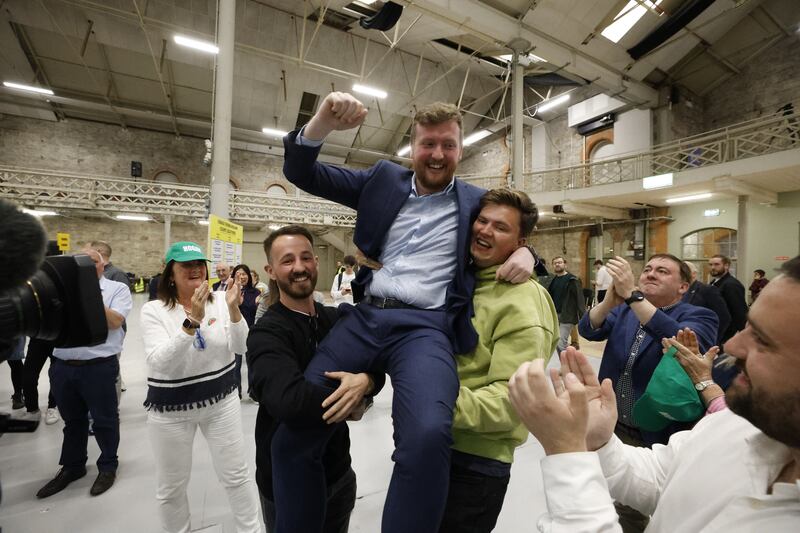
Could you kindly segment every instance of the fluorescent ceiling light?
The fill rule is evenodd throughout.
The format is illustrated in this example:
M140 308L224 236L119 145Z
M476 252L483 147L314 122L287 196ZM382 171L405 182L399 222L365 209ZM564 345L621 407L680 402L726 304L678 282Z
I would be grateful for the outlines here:
M464 139L463 144L464 146L468 146L474 143L491 135L494 132L484 129L486 130L480 130L473 133Z
M219 48L213 43L178 35L174 35L174 40L177 44L191 48L208 53L218 54Z
M654 8L660 4L663 0L631 0L626 5L616 16L614 21L601 32L603 36L615 43L619 42L644 15L648 9L640 3L646 4L649 8Z
M545 101L537 106L536 113L544 112L553 108L566 102L570 100L570 94L564 94L559 96Z
M353 84L352 90L359 93L365 94L379 98L384 99L388 96L387 92L380 89L375 88L359 84Z
M717 208L713 209L708 209L704 210L704 216L707 217L712 217L719 216L720 212L721 211Z
M398 150L397 155L402 157L410 153L411 151L411 146L410 144L403 147Z
M208 226L209 225L209 221L207 220L199 220L198 223L200 225Z
M643 178L643 188L646 190L668 187L673 185L673 173L666 173L668 174L656 175Z
M33 92L52 96L54 94L52 90L40 87L33 86L11 82L4 81L3 84L5 87Z
M50 216L54 216L58 214L57 212L50 210L39 210L23 208L21 212L37 217Z
M689 202L690 201L706 199L711 197L713 195L710 193L703 193L699 194L680 197L668 198L664 201L668 203Z
M126 215L116 215L116 219L120 220L135 221L149 221L152 219L148 216L144 215Z
M270 128L262 128L262 133L272 136L277 137L283 137L289 133L286 131Z

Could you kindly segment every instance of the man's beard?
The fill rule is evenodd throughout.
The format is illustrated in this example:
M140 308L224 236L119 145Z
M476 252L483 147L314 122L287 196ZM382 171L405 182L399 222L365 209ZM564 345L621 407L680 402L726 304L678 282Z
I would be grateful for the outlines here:
M800 448L800 394L796 392L782 398L771 396L754 388L751 381L747 390L733 382L726 392L725 399L730 410L747 420L769 437L793 448ZM736 365L746 377L745 365L741 361L737 361Z
M275 279L280 291L285 293L291 297L297 299L303 299L313 294L317 279L317 273L305 272L293 273L285 280ZM293 283L296 279L308 276L308 280L302 283Z

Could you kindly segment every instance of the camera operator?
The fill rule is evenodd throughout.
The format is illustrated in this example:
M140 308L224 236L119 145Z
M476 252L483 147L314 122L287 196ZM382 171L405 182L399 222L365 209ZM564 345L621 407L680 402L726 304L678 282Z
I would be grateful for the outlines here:
M108 330L108 335L104 343L92 347L56 348L53 353L53 362L50 368L51 385L58 406L65 423L63 444L59 463L62 467L54 478L38 491L37 498L44 498L60 492L71 482L84 476L86 472L88 429L89 423L87 412L92 415L94 434L101 452L97 464L99 473L90 490L90 494L95 496L103 493L113 485L118 464L119 425L118 404L115 384L119 369L118 355L122 347L124 336L122 325L132 306L130 291L126 285L103 277L104 262L101 254L91 248L85 248L82 252L90 257L95 265L103 302Z

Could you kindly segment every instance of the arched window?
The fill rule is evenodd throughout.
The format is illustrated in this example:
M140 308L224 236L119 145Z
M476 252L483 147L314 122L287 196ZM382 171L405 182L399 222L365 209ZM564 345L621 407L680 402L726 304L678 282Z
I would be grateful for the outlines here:
M154 174L153 181L157 183L170 183L177 184L181 182L178 177L172 170L159 170Z
M717 227L703 229L687 234L681 238L681 249L682 259L694 263L698 269L698 278L707 283L709 277L708 259L715 255L723 255L731 258L731 275L736 276L737 255L737 230L728 228Z
M287 194L286 189L282 186L278 184L273 184L267 187L266 192L269 196L286 196Z

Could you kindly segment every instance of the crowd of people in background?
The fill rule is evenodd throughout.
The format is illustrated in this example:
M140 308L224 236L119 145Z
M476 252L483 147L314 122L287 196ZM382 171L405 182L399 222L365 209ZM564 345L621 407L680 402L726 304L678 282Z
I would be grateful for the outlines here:
M650 256L640 272L619 255L593 261L594 280L581 281L563 256L552 257L550 273L529 242L539 213L526 193L503 188L487 191L454 179L462 148L461 115L455 106L439 103L419 109L411 126L412 170L383 160L368 170L351 170L316 161L319 148L331 131L357 128L368 111L350 94L330 93L307 125L286 137L286 177L303 190L358 210L354 239L358 254L344 256L331 282L329 307L316 289L319 265L310 230L293 224L271 232L264 241L267 284L247 265L214 264L217 282L210 285L210 263L198 243L183 241L171 245L140 314L147 376L147 426L156 469L155 497L163 531L188 533L192 519L186 489L192 470L193 443L198 428L204 437L239 533L250 532L346 532L356 500L356 476L351 466L348 421L358 422L391 376L395 465L385 501L382 532L490 532L505 502L515 450L532 432L545 449L542 469L548 512L535 526L541 531L788 531L796 529L800 514L797 480L800 476L800 366L797 359L800 258L791 259L768 285L765 270L756 270L750 287L752 311L728 257L716 254L708 260L709 284L704 283L696 265L664 252ZM100 449L92 496L108 491L116 480L120 392L124 387L118 364L132 303L128 276L112 264L109 243L93 240L81 250L95 263L109 334L101 346L64 349L32 340L23 364L24 341L11 360L14 409L27 408L27 417L40 418L36 381L47 358L52 394L45 421L57 409L65 424L59 471L36 495L49 498L86 474L88 434L93 433ZM240 400L258 402L255 474L247 466ZM606 342L598 373L578 349L577 331L585 340ZM247 361L247 394L242 394L242 361ZM561 369L544 370L555 353Z

